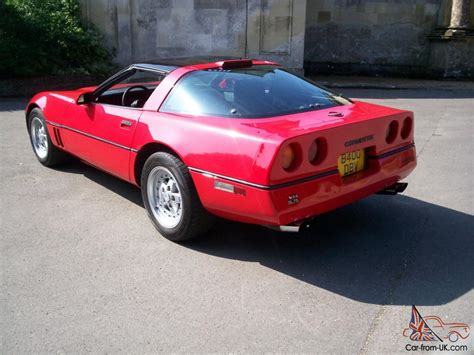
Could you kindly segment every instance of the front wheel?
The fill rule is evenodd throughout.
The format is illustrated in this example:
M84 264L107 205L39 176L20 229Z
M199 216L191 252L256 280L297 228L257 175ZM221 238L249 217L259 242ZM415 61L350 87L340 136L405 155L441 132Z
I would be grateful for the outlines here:
M145 163L142 171L141 182L142 196L145 207L149 216L157 230L167 239L177 242L188 240L196 237L204 233L212 226L213 218L203 207L198 196L188 169L183 162L173 155L166 152L158 152L151 155Z
M34 108L28 116L28 129L31 143L34 153L41 164L50 167L64 162L68 157L66 153L54 146L49 135L44 116L42 112L39 108Z

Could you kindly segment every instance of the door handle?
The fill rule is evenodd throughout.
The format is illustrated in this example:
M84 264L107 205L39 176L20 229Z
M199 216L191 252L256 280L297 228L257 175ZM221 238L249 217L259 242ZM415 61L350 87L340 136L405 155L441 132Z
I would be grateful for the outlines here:
M125 127L130 127L132 126L132 122L127 120L122 120L120 124L121 127L127 126Z

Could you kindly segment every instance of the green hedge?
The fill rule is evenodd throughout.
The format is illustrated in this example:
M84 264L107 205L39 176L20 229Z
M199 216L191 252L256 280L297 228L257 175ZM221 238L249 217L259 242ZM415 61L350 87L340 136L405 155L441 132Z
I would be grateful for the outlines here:
M84 25L80 17L80 10L77 0L0 0L0 77L20 77L50 74L79 74L102 75L109 69L111 55L101 44L102 38L98 31L89 25Z

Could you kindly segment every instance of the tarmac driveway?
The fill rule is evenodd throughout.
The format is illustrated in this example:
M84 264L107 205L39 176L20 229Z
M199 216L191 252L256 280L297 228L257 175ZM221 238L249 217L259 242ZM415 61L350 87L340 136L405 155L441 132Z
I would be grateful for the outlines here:
M23 114L24 100L0 100L1 166L1 315L2 353L43 352L216 352L307 352L358 353L405 352L406 344L415 344L401 335L411 319L411 305L415 304L422 315L437 315L447 322L466 322L474 332L474 249L473 144L474 92L433 90L345 90L345 94L372 102L413 110L416 118L416 137L419 165L408 179L409 187L402 196L375 196L319 217L309 231L303 235L281 234L260 227L221 221L205 239L185 246L172 243L159 236L147 218L138 189L79 162L53 170L43 167L36 161L28 141ZM474 352L472 333L465 344Z

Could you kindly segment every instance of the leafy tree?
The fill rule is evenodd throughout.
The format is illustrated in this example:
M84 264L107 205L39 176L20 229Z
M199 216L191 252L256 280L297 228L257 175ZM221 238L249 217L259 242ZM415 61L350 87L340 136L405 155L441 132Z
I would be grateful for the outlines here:
M0 0L0 77L16 77L49 74L102 74L109 69L111 55L101 44L102 36L93 26L87 26L81 21L78 0Z

